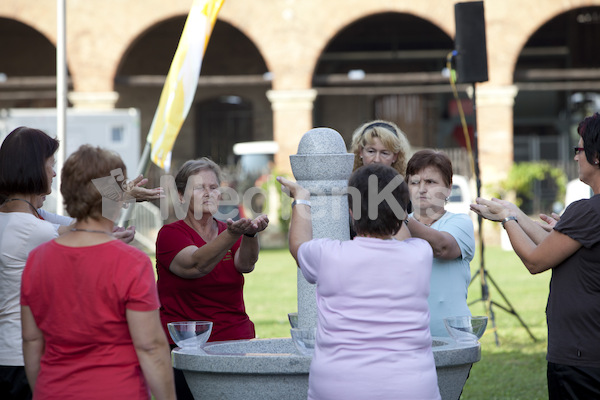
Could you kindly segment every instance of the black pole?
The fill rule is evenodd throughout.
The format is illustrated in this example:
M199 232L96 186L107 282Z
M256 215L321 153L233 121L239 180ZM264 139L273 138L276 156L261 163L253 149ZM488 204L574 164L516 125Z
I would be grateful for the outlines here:
M483 237L483 219L481 215L478 215L478 233L480 249L480 267L478 273L481 283L481 299L484 303L486 312L492 325L492 330L494 334L496 345L499 346L499 341L498 337L494 311L492 307L491 298L487 281L487 272L485 268L485 260L484 253L485 247ZM475 83L472 83L472 104L473 114L474 136L473 146L472 150L474 166L474 170L476 185L476 196L481 198L481 182L479 162L478 140L477 119L476 87Z
M485 309L491 323L495 338L496 346L500 345L497 332L497 328L493 306L497 306L501 309L515 316L526 330L535 343L537 340L503 293L495 283L491 276L486 269L485 266L483 231L483 217L478 214L478 234L480 249L480 265L479 270L472 276L471 283L479 276L481 283L481 298L474 302L480 301L484 302ZM474 171L476 183L476 193L477 197L481 197L481 183L479 163L478 138L477 127L477 116L476 93L475 82L472 85L472 102L473 112L474 138L472 150L474 166ZM492 301L488 283L488 279L498 291L509 307L505 307L493 301ZM474 304L472 301L469 305Z

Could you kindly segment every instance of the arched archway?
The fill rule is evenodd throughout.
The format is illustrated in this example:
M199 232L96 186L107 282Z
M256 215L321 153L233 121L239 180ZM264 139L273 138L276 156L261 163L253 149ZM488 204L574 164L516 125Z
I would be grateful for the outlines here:
M572 161L572 148L578 139L575 129L578 122L587 115L600 110L600 55L595 49L600 41L600 7L585 7L571 10L555 17L543 25L530 37L521 51L514 71L514 81L519 90L514 104L514 162L546 160L566 171L569 179L577 179L577 167ZM543 198L544 194L539 189L536 198ZM534 203L532 211L536 212Z
M331 126L340 131L348 144L354 129L363 122L376 118L380 118L394 121L405 131L412 145L418 147L460 147L453 135L455 122L451 113L453 100L448 79L442 75L447 55L454 47L452 39L438 27L428 21L410 14L388 12L365 17L351 24L337 34L330 42L320 57L313 78L313 85L318 93L315 109L316 125Z
M221 96L205 100L196 104L195 117L197 122L196 153L209 157L219 164L224 165L230 165L234 163L235 159L231 150L234 144L240 142L252 141L253 110L252 102L237 96Z
M0 75L0 108L25 108L56 107L56 48L45 36L33 28L16 20L5 18L0 18Z
M204 58L194 104L180 132L173 151L173 165L176 169L185 160L209 155L216 161L224 165L233 159L232 144L242 141L272 139L272 117L270 105L265 95L271 84L266 65L256 46L237 28L221 20L217 20ZM116 107L135 107L141 110L142 118L141 125L143 138L149 130L165 79L178 43L185 21L185 17L177 17L162 22L146 32L134 42L122 61L115 79L115 89L121 94ZM243 111L237 110L233 114L243 114L246 119L243 123L237 120L237 128L226 135L222 132L215 134L213 129L207 131L207 126L228 126L226 121L241 104L232 104L233 99L242 99ZM214 115L206 114L207 107L211 110L220 110Z

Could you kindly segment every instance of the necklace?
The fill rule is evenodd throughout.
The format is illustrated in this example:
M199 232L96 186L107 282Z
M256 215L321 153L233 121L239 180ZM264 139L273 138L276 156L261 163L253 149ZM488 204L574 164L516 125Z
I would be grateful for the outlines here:
M444 212L430 223L428 224L421 221L413 214L413 218L424 225L428 227L430 227L436 222L444 215L446 211L444 209Z
M108 231L97 230L87 229L77 228L73 228L72 227L71 232L82 232L95 233L99 233L106 234L112 236L112 233L106 232Z
M34 214L38 219L42 219L37 210L30 202L24 199L18 198L10 198L5 201L3 205L9 202L16 201L21 201L27 203L31 208L34 213Z

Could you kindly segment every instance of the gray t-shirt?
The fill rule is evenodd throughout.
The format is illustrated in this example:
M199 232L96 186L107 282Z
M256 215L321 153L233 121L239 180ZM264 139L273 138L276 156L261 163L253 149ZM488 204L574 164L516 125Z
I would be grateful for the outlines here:
M550 284L550 292L546 309L548 329L548 348L547 361L555 363L574 366L600 367L600 195L595 195L591 199L581 200L573 203L567 208L554 229L581 243L582 247L575 253L553 269Z

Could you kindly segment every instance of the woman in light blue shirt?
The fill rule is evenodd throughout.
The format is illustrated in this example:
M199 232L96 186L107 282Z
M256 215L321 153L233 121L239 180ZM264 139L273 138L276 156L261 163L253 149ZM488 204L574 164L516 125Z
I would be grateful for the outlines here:
M428 300L430 311L430 327L432 336L449 336L442 319L451 316L471 315L467 302L467 291L470 280L470 263L474 256L475 246L473 223L467 214L455 214L445 210L445 205L450 194L452 185L452 165L448 156L442 152L431 150L422 150L415 153L409 161L407 166L406 179L409 189L413 210L406 222L412 236L427 240L433 249L434 257L429 296Z

